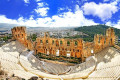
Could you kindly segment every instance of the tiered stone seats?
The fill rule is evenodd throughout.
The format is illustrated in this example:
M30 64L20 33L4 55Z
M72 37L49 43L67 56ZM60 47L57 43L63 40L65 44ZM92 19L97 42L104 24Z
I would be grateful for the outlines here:
M4 52L15 52L16 51L21 53L22 52L28 49L24 47L20 42L16 41L13 41L1 47Z
M33 73L39 74L39 75L43 74L43 73L40 72L44 72L44 75L45 76L46 75L50 76L52 75L48 75L51 73L52 74L57 74L55 75L66 72L69 68L71 70L72 68L73 71L67 73L70 75L60 75L60 77L64 78L72 78L73 76L80 77L88 76L88 75L92 70L93 72L93 70L95 67L95 61L92 57L92 59L90 59L90 61L77 65L77 68L76 66L72 67L74 66L67 66L59 64L50 63L46 62L43 63L43 62L37 59L32 55L31 54L28 58L25 56L21 55L20 57L20 61L21 63L27 70L32 72ZM59 78L58 76L52 76L54 77ZM79 67L82 67L80 69L76 69ZM48 73L49 73L49 74L45 74L45 72ZM87 66L88 63L89 66ZM77 71L77 73L74 72ZM38 68L39 66L39 70ZM71 74L72 73L74 74Z
M93 57L88 61L77 65L71 67L71 69L70 73L74 73L79 72L83 70L85 70L91 68L92 70L96 67L95 66L96 63ZM92 69L92 68L93 68L93 69Z
M67 66L59 64L56 64L45 62L43 66L45 67L43 67L45 71L46 69L48 72L58 75L56 74L61 74L65 72L68 68Z
M9 74L8 75L8 76L12 76L14 74L16 76L18 76L22 78L29 79L33 76L37 76L33 74L25 71L23 67L20 66L19 61L19 52L23 50L24 50L22 46L21 49L17 49L19 50L12 48L15 47L19 48L17 47L21 45L16 45L16 43L19 44L18 42L12 42L9 44L5 45L0 48L0 57L1 69ZM13 45L15 46L12 46Z
M2 70L6 71L10 75L15 74L15 76L18 76L22 78L28 79L32 77L38 75L36 76L41 76L45 78L52 79L50 80L57 79L66 79L70 80L74 79L79 80L115 80L119 77L120 73L120 61L119 63L120 55L120 51L112 47L107 48L96 54L95 53L95 57L92 57L90 60L80 64L78 64L74 66L66 66L64 65L47 62L42 61L37 59L34 55L29 55L31 56L27 57L28 53L29 53L25 47L18 42L16 41L17 42L12 42L8 44L1 47L0 50L0 59ZM58 75L61 73L65 73L66 71L66 74L62 75L64 74ZM16 49L17 48L19 49Z
M28 58L25 56L21 55L20 60L23 65L26 66L27 69L30 70L32 69L30 68L41 70L39 71L46 72L54 74L60 74L65 72L68 68L68 67L64 65L51 63L45 62L39 60L35 57L32 55L31 54ZM38 69L38 67L39 67L39 68Z
M97 53L95 57L97 58L97 67L95 71L91 74L89 76L88 80L115 80L120 74L120 61L119 63L120 57L120 53L119 52L114 49L116 48L114 48L110 47L112 48L108 48L98 54Z

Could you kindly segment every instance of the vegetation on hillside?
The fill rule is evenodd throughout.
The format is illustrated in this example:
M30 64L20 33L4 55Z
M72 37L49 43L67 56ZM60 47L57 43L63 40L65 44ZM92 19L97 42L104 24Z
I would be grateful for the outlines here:
M77 28L74 28L75 31L79 31L84 33L90 36L84 36L82 37L84 41L85 40L85 41L93 41L93 39L95 34L102 34L105 35L106 32L106 29L108 29L111 26L101 25L101 24L100 25L93 25L93 26L83 26L83 27L77 27ZM120 38L120 29L114 28L115 34ZM75 37L73 38L77 38L78 36ZM80 36L81 37L81 36Z

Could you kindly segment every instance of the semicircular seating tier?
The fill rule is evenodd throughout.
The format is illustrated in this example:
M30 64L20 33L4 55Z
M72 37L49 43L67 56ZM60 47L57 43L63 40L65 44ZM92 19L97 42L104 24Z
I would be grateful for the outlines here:
M80 64L76 64L75 66L71 66L60 64L53 63L44 61L38 59L32 54L28 56L27 56L29 52L22 44L17 41L13 41L9 43L4 45L0 48L0 61L2 70L6 71L10 77L13 73L16 76L27 79L27 80L34 76L40 77L44 79L63 80L61 79L72 80L108 80L117 80L120 76L120 61L119 63L120 55L120 51L117 49L113 47L109 47L96 54L93 56L87 61Z

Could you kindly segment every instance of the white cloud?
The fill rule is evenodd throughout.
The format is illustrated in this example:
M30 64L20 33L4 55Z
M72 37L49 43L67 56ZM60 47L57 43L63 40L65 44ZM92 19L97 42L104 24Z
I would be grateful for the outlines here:
M40 0L36 0L36 2L42 1Z
M92 20L88 20L83 16L83 12L80 10L76 11L75 13L69 12L65 13L61 15L55 16L52 17L53 22L54 21L50 26L59 27L71 27L78 26L91 25L95 25L96 23Z
M38 5L36 9L33 10L40 16L47 16L47 13L49 9L49 7L46 7L49 5L46 3L40 2L42 3L37 3L37 5Z
M25 3L29 3L29 0L24 0Z
M77 26L75 27L79 26L92 25L98 24L96 23L91 19L86 19L83 14L83 11L81 10L80 9L77 5L76 7L76 11L74 13L69 11L70 12L66 12L58 15L51 16L53 17L38 18L34 20L34 18L33 18L34 16L30 16L30 17L29 19L25 19L22 17L18 18L20 19L14 20L6 18L6 16L0 15L0 23L7 23L18 24L28 26L35 27L39 26L37 27L73 27Z
M119 28L120 30L120 20L118 20L117 24L112 25L116 28Z
M59 8L58 11L66 10L65 9L65 8Z
M4 15L0 15L0 22L3 23L7 23L12 24L17 23L17 21L13 19L9 19Z
M102 21L104 21L111 18L112 16L112 14L116 13L118 10L117 6L115 4L111 3L110 4L106 3L101 3L97 4L93 2L89 2L91 3L85 3L82 7L85 15L91 15L99 17Z
M41 8L35 9L35 13L36 11L38 15L39 14L41 16L47 16L47 13L49 9L48 7L44 8Z
M38 7L43 7L44 5L44 3L38 3Z
M113 5L118 5L120 1L120 0L114 0L114 1L110 3Z
M33 19L34 15L31 15L29 19L31 20L35 19L34 18Z
M62 8L64 7L60 8L58 8L58 12L65 10L71 12L72 10L67 7Z
M118 20L117 23L113 23L110 21L106 22L106 25L115 27L116 28L120 29L120 20Z
M40 2L42 3L36 3L39 5L36 7L45 7L49 5L46 3Z

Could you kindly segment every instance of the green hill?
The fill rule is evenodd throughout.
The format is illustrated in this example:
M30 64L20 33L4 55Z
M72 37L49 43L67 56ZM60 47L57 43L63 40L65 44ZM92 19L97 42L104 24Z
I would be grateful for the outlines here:
M92 26L85 26L74 28L75 31L79 31L89 35L90 36L83 36L82 38L86 41L93 41L94 35L97 34L105 34L106 33L106 29L107 29L111 26L101 25L94 25ZM120 39L120 29L114 28L115 33Z

